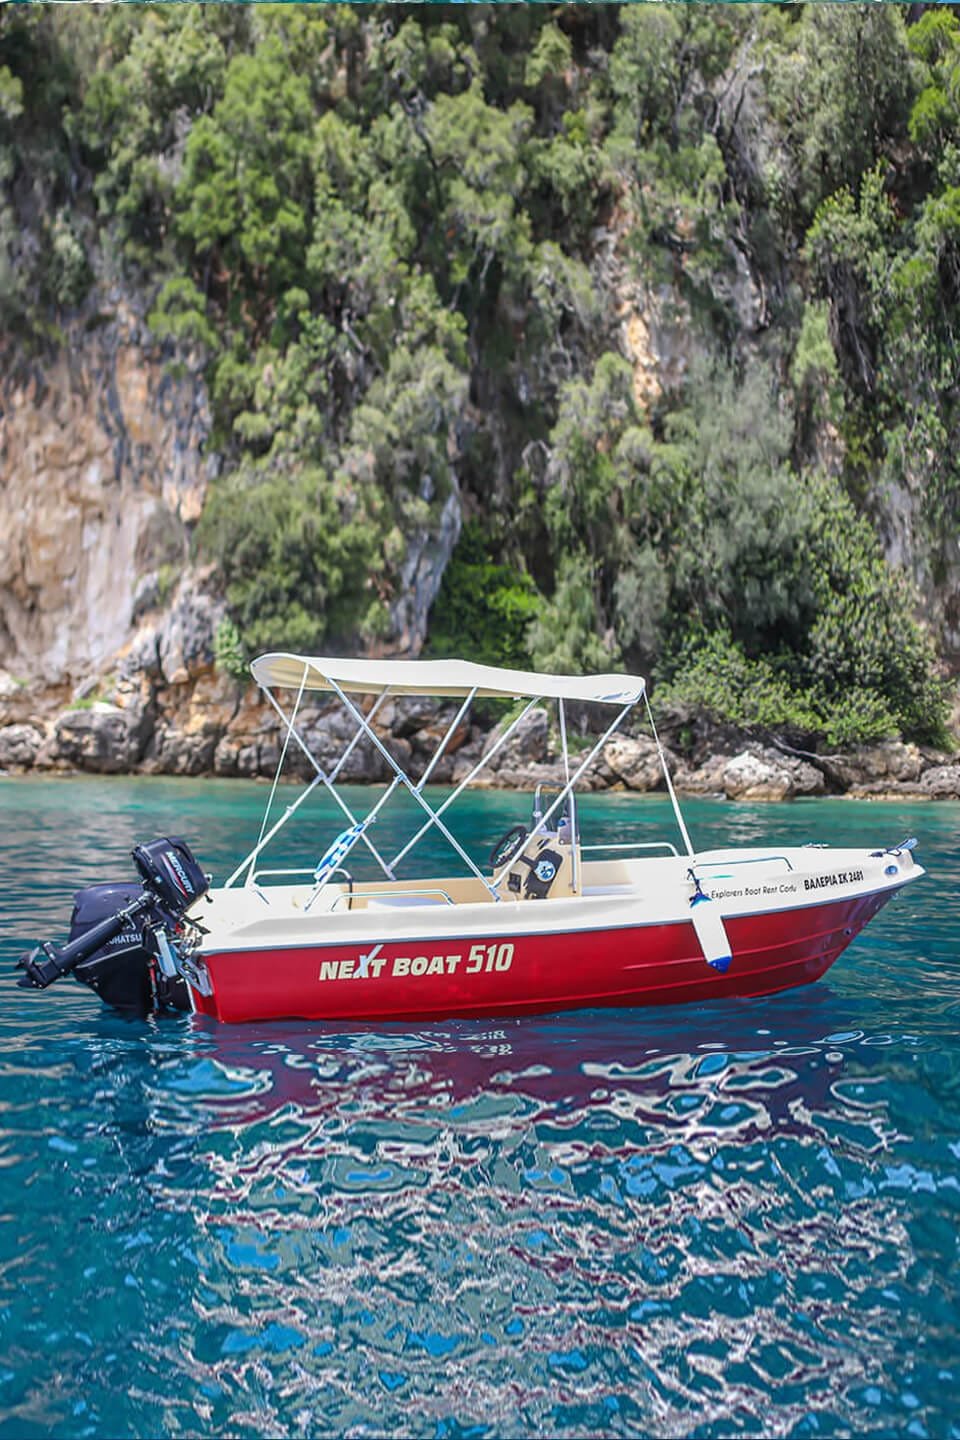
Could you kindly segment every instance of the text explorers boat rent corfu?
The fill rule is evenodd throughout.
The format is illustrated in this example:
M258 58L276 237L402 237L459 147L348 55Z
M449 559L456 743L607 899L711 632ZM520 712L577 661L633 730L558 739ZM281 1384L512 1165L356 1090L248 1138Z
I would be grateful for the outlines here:
M572 677L526 673L460 661L351 660L273 653L255 660L252 673L282 721L283 746L257 844L222 885L213 888L183 839L158 839L133 850L140 881L98 885L76 895L69 941L58 948L48 942L20 958L21 985L41 989L70 971L112 1005L144 1011L169 1005L231 1022L292 1018L358 1021L408 1021L454 1017L519 1015L593 1006L631 1006L765 995L817 980L895 892L924 873L912 857L914 841L868 850L821 846L694 850L679 806L641 678L627 675ZM642 701L654 736L683 851L670 842L581 841L577 787L613 736ZM448 810L512 736L534 705L554 705L564 771L557 793L497 841L485 863L469 852L447 825ZM428 765L414 781L373 724L385 700L413 696L459 701ZM318 787L332 795L345 826L303 869L264 869L263 851ZM475 702L486 697L520 702L472 769L441 801L425 788ZM296 725L307 690L335 695L356 729L335 764L325 769ZM354 814L355 795L337 785L346 761L362 738L381 755L390 779L365 815ZM390 856L377 841L376 818L402 789L420 812L410 838ZM402 878L398 872L427 834L442 836L457 857L459 873ZM307 786L271 826L269 819L280 774L290 747L298 747L313 774ZM570 753L566 706L592 705L605 718L586 752ZM356 879L349 866L361 847L378 867L377 879Z

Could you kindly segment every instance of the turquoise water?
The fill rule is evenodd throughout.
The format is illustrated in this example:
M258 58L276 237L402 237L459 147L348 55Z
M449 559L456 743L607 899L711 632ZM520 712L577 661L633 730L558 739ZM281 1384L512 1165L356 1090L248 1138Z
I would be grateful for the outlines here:
M0 780L0 1436L345 1435L960 1435L960 857L956 843L960 808L819 801L776 807L691 803L685 808L696 843L892 843L916 833L929 875L894 901L819 985L773 999L690 1008L579 1014L506 1023L465 1022L372 1031L305 1023L225 1028L186 1017L123 1021L70 981L37 996L16 989L11 961L26 942L63 931L73 889L100 879L132 877L128 854L135 840L183 832L220 879L256 836L266 789L251 783L110 779ZM584 800L583 823L595 839L650 838L669 823L661 800L617 795ZM524 797L477 795L458 832L478 853L528 810ZM310 861L326 843L314 820L298 826Z

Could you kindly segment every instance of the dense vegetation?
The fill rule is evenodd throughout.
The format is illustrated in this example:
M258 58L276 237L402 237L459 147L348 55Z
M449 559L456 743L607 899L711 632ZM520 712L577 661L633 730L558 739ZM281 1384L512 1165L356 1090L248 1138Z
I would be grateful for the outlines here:
M466 520L430 615L429 650L561 669L622 664L652 672L670 697L727 719L829 744L895 733L930 740L941 735L944 692L910 578L886 564L879 538L892 497L908 497L934 579L957 541L960 482L960 20L949 8L888 6L188 6L4 11L0 17L0 324L31 345L52 345L74 316L96 321L98 287L117 278L147 297L153 334L205 370L224 467L203 515L197 543L218 561L234 621L223 647L395 644L414 559Z

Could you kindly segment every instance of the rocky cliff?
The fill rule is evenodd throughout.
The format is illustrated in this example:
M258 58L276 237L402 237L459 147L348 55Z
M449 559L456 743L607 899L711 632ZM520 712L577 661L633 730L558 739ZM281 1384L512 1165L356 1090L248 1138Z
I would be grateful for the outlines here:
M55 354L26 359L7 348L0 371L0 666L19 682L77 686L98 679L132 640L144 611L169 606L190 560L190 531L199 516L215 459L206 453L209 419L203 382L196 370L181 361L175 378L166 355L128 302L116 293L104 299L102 310L71 326Z
M257 691L216 668L216 631L226 611L215 572L195 562L190 539L219 459L209 448L210 416L200 367L155 340L130 300L115 293L94 324L76 325L57 355L24 364L7 356L0 423L0 770L125 772L252 777L273 775L282 745L279 718ZM667 751L680 791L759 801L828 793L937 799L960 797L960 767L947 755L895 742L835 756L801 756L733 732L710 731L684 752ZM633 367L636 393L649 405L689 364L690 336L677 300L624 287L620 310L622 351ZM546 712L536 711L478 780L483 785L526 788L562 783L562 764ZM376 730L414 777L421 773L452 714L449 705L395 701L380 712ZM419 649L441 569L455 537L456 522L448 519L438 541L427 534L411 549L403 628L411 649ZM652 740L631 734L610 741L588 786L642 791L661 789L662 773ZM311 703L303 711L304 734L321 765L331 765L353 729L335 703ZM439 783L458 782L493 744L494 731L462 725L434 776ZM366 742L356 747L344 775L351 781L380 781L387 775L382 757ZM288 768L293 775L309 773L309 761L295 751Z

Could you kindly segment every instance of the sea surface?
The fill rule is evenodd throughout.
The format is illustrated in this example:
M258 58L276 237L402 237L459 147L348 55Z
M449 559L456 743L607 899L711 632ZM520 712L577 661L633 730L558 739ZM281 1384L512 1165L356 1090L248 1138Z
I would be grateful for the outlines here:
M856 1435L960 1437L960 807L813 801L769 807L701 801L684 806L695 844L892 844L914 834L927 875L887 908L819 984L776 998L700 1006L375 1028L296 1023L228 1027L184 1016L125 1021L71 980L38 995L15 988L14 958L28 942L64 934L74 889L107 878L133 878L130 846L158 834L184 834L219 881L256 839L267 789L257 783L114 778L0 779L0 1436L317 1436ZM652 839L670 833L670 810L660 798L587 796L580 809L586 840ZM528 797L486 792L462 811L458 833L477 855L530 810ZM319 806L271 853L277 865L315 862L331 835ZM412 817L400 807L378 822L377 839L400 833Z

